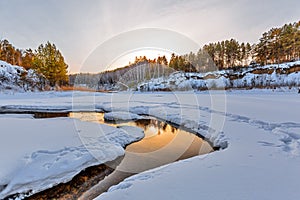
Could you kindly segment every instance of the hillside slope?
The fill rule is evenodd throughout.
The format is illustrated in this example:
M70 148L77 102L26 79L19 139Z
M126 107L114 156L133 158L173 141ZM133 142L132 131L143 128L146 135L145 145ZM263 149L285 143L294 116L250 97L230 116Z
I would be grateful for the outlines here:
M248 89L255 88L264 88L287 87L300 87L300 60L295 62L285 63L277 65L270 65L255 67L229 69L205 73L192 73L176 72L167 77L162 77L146 81L138 85L137 90L142 91L160 91L183 90L197 90L220 89L235 89L244 88Z
M41 90L44 88L45 84L45 80L42 76L38 74L33 70L32 69L26 70L23 67L17 66L12 65L6 62L0 60L0 91L6 90L21 91L29 91Z

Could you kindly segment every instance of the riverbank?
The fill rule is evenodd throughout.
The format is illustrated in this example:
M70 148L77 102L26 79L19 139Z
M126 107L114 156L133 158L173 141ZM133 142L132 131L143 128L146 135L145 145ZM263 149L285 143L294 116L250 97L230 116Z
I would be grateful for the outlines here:
M300 155L299 134L300 130L299 113L299 95L296 90L285 90L281 91L275 90L245 90L241 91L175 92L139 93L140 92L105 94L101 93L65 92L54 92L7 95L1 94L0 103L1 109L29 109L33 110L54 109L63 111L70 110L96 110L126 112L137 114L146 114L181 125L181 127L200 132L206 138L224 147L223 150L204 156L198 156L187 160L181 161L140 174L127 179L99 197L99 199L154 199L181 199L185 198L224 199L296 199L300 194L298 189L300 173L298 169L300 165ZM11 152L8 146L1 152ZM6 122L2 127L9 127ZM8 130L13 130L13 124ZM21 142L26 143L26 139ZM7 118L3 121L8 122Z

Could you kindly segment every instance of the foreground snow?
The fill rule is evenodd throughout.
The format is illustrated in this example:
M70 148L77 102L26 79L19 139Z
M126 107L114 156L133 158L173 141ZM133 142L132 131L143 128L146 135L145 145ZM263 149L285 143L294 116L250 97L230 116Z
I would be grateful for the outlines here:
M108 193L102 195L97 199L131 199L220 199L228 199L232 200L249 199L298 199L300 195L299 187L300 179L300 146L299 95L293 94L270 93L266 94L227 94L227 112L220 112L205 106L200 94L198 97L202 116L210 112L214 113L219 116L225 116L224 125L222 129L229 144L227 149L204 156L200 156L146 172L129 178L115 187L112 187Z
M5 115L0 118L1 135L0 146L0 158L1 162L0 169L0 199L11 194L22 193L30 191L36 192L50 187L58 183L69 181L73 177L82 170L90 166L110 161L124 154L124 146L143 137L142 131L137 128L129 128L125 127L119 129L104 125L94 124L66 118L52 119L32 119L27 115L15 116L17 115Z
M175 123L199 133L223 149L208 155L196 157L136 175L111 188L109 192L101 195L97 199L210 199L297 199L300 195L299 187L300 183L300 146L299 95L295 89L282 92L269 90L235 91L221 91L194 93L190 92L164 93L123 93L111 94L95 93L37 93L31 94L1 95L0 110L28 110L55 109L60 111L69 110L102 110L115 113L115 117L120 113L128 112L138 114L148 114ZM14 182L13 176L7 176L15 171L12 166L22 166L10 159L16 149L9 145L1 147L1 160L6 160L0 168L8 170L6 178L1 175L2 184ZM19 131L7 122L16 123L23 120L35 121L31 119L15 119L11 117L0 118L1 126L11 127L14 134ZM19 144L16 152L21 152L25 144L33 144L31 137L39 137L37 129L34 134ZM64 130L68 129L66 125L67 119L58 119L54 120L45 120L45 127L64 121ZM26 172L20 171L17 180L24 182L30 180L26 174L32 172L29 168ZM43 165L37 162L35 173L37 178L43 179ZM54 139L47 139L49 146L44 146L43 150L51 151ZM66 164L58 163L57 167L69 166L76 162L72 156L71 161ZM23 155L14 156L19 162L27 162ZM68 141L64 146L76 144L76 139ZM1 131L2 137L9 141L10 136L5 134ZM57 134L55 142L59 138L64 141L64 135ZM24 128L22 137L31 133ZM99 147L98 151L108 150ZM15 142L18 135L13 137ZM84 140L86 144L90 140Z

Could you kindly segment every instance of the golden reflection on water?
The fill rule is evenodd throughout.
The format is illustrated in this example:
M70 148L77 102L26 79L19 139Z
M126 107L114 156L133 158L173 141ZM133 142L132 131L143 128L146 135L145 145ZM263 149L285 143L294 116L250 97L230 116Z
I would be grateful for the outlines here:
M60 184L54 187L29 197L30 200L47 199L68 199L73 200L78 199L86 200L93 199L109 189L110 187L119 183L126 178L138 173L151 169L180 160L202 154L206 154L214 150L208 143L197 136L186 131L174 127L164 122L151 118L142 120L126 122L108 123L104 121L104 113L88 112L74 112L72 113L36 113L35 118L64 117L69 117L78 119L82 121L86 121L114 126L133 126L138 127L144 130L145 136L142 140L131 144L127 146L125 156L119 158L104 165L94 166L83 171L74 178L69 183Z
M145 119L136 121L126 122L115 124L108 124L114 126L121 126L123 125L140 127L144 130L145 136L142 140L131 144L126 147L126 153L122 160L112 161L111 164L107 163L110 167L114 166L115 170L109 175L82 195L79 200L92 199L107 191L112 186L117 184L126 178L135 174L180 160L192 157L198 155L210 153L214 150L208 143L197 136L186 131L174 127L164 122L153 119ZM70 117L79 119L83 121L94 122L103 124L107 124L104 119L104 113L91 113L82 112L80 113L70 113Z
M205 154L213 151L212 147L208 143L197 136L193 134L183 130L174 127L164 122L149 118L149 119L126 122L116 123L118 124L110 123L108 125L115 126L133 126L138 127L144 130L145 136L142 140L131 144L126 147L126 154L133 154L142 158L148 157L147 158L156 160L155 163L159 162L166 163L172 162L183 159L191 157L197 155ZM103 124L107 124L104 119L104 113L88 112L74 112L69 115L71 118L75 118L79 119L83 121L94 122Z
M92 122L105 123L104 120L104 113L90 112L73 112L69 113L69 115L70 118L75 118L80 120L83 121Z

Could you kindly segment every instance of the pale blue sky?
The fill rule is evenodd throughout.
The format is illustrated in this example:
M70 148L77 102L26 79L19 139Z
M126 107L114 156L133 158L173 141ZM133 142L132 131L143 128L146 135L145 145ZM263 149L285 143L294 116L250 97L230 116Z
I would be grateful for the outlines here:
M300 20L300 0L242 0L238 1L232 0L122 0L0 0L0 38L7 38L16 46L20 48L31 48L35 49L39 44L48 41L54 42L63 53L69 66L71 72L79 72L81 66L97 46L114 36L124 32L140 28L164 28L183 34L195 41L201 46L206 43L231 38L235 38L241 41L257 42L262 33L272 27L280 26L286 23Z

